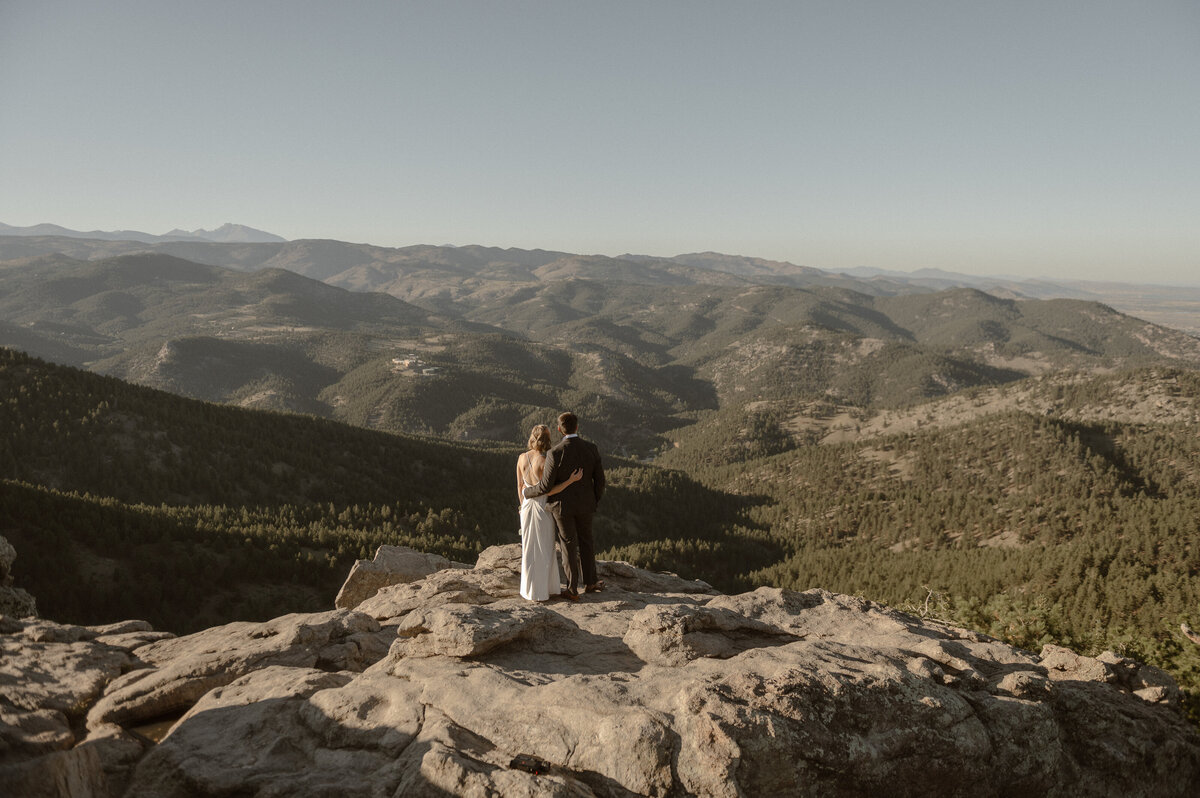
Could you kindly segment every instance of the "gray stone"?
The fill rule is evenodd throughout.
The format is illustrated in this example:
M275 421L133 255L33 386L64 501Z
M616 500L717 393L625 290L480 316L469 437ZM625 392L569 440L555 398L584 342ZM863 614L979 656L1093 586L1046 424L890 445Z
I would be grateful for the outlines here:
M1042 650L1040 656L1041 665L1045 667L1050 678L1056 680L1086 681L1113 684L1118 683L1118 675L1113 665L1100 659L1083 656L1063 647L1052 645L1045 645Z
M96 642L109 646L127 651L131 653L150 643L171 639L175 637L171 632L152 631L131 632L120 634L107 634L95 638Z
M7 762L0 760L0 795L24 798L106 798L113 795L98 752L93 748L81 746L69 750L58 751L36 759L16 762Z
M439 555L425 553L406 547L382 545L377 550L373 560L359 560L353 567L335 600L335 607L339 609L353 609L366 600L374 596L380 589L391 585L411 582L438 571L451 568L468 568L469 566L451 561Z
M369 615L386 625L392 625L412 611L447 604L487 604L498 600L500 596L511 598L519 596L517 577L511 579L511 584L503 583L489 587L482 584L481 573L454 570L439 572L417 582L393 585L383 588L374 596L358 605L356 611ZM488 574L489 580L496 581L495 574Z
M16 559L17 553L15 549L6 538L0 535L0 584L7 584L10 578L12 566Z
M14 755L30 757L67 749L73 746L75 739L67 716L59 709L39 708L9 708L0 703L0 745L7 759Z
M85 628L95 637L122 635L136 633L149 633L155 631L149 622L142 620L126 620L107 624L89 626Z
M110 749L101 744L88 745L82 734L83 717L108 684L133 665L128 652L91 639L82 627L55 624L44 620L19 621L9 618L0 627L0 796L109 796L109 778L106 771Z
M714 596L719 594L712 586L702 580L686 580L672 573L647 571L622 561L598 561L597 566L597 575L610 589L614 587L629 592L677 594L698 594Z
M207 692L255 670L273 665L332 670L362 670L385 655L387 643L381 637L379 624L367 615L347 610L336 610L324 613L287 615L264 623L235 623L172 639L150 643L137 649L138 658L151 667L131 672L115 681L87 715L89 729L104 723L129 724L185 711Z
M45 709L55 710L72 719L82 718L89 705L98 699L105 687L131 666L131 657L124 651L92 641L76 639L74 632L80 627L64 627L61 635L48 634L50 622L38 621L30 626L38 639L32 639L21 631L9 634L0 634L0 704L32 712Z
M9 616L15 618L36 617L36 600L24 589L13 587L13 578L11 570L17 556L16 550L4 537L0 536L0 616Z
M1048 678L1040 673L1032 671L1014 671L1005 674L996 684L993 692L1010 695L1015 698L1030 700L1047 700L1050 696L1052 685Z
M105 724L89 732L88 736L73 750L90 750L94 753L107 780L110 795L116 796L123 795L132 775L133 770L150 746L145 739L115 724Z
M674 604L659 604L648 606L634 614L623 640L635 654L648 663L667 666L680 665L700 657L729 658L747 649L762 645L781 645L801 638L777 627L748 617L732 610L714 606L696 607Z
M410 612L398 623L397 630L398 640L392 644L390 657L436 656L441 655L464 658L474 657L511 642L532 637L563 626L560 616L543 607L518 604L509 600L488 606L449 604Z
M37 617L36 601L33 596L23 589L5 586L0 586L0 614L17 618Z
M489 547L481 552L473 569L479 572L485 572L507 571L515 576L519 576L521 559L521 545L516 543Z
M49 687L7 706L9 755L0 754L0 770L25 787L34 762L102 797L171 798L195 795L314 796L629 796L869 795L992 798L1010 795L1191 796L1200 780L1200 737L1169 697L1175 684L1160 670L1108 653L1092 659L1052 646L1033 656L981 634L915 618L871 602L818 590L799 593L768 588L722 597L706 585L617 563L599 564L607 589L574 602L529 603L516 597L519 549L513 545L486 550L473 569L446 569L381 589L354 611L288 616L262 624L234 624L166 641L137 640L149 630L82 628L6 620L0 637L65 652L88 646L110 652L134 669L110 682L88 715L91 735L78 741L79 708L68 714ZM111 722L137 723L164 712L180 714L160 744L149 748ZM518 753L545 760L546 771L534 775L508 766ZM31 794L60 795L44 785L32 784Z
M1111 651L1105 651L1095 658L1109 667L1115 675L1118 684L1143 699L1152 703L1165 703L1177 706L1181 705L1182 693L1171 676L1160 669L1117 654Z

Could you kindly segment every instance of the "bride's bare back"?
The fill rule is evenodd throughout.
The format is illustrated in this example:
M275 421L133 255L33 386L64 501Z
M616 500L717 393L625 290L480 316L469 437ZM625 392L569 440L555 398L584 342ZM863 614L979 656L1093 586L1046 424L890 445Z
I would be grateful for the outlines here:
M540 480L542 476L546 459L545 454L534 450L528 450L519 457L518 468L524 468L524 473L528 480L529 484L537 484Z
M543 475L546 458L545 454L539 451L531 449L521 454L517 462L517 489L519 500L523 499L523 492L526 485L535 486L539 484ZM554 495L567 487L582 478L582 469L576 469L565 482L555 486L546 495Z

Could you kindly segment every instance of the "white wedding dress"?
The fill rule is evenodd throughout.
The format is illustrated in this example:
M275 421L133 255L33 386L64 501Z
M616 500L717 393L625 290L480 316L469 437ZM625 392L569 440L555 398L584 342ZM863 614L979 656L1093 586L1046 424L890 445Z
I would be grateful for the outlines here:
M520 510L522 548L520 593L526 600L543 601L548 600L552 593L557 594L560 588L557 557L555 553L556 535L556 524L546 506L546 496L534 498L523 498ZM528 482L522 476L522 480L528 487Z

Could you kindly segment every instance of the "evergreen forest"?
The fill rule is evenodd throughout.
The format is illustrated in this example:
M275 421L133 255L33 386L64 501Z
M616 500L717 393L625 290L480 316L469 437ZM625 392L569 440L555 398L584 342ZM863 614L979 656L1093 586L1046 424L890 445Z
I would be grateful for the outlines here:
M1200 373L1182 368L1151 366L1123 371L1017 380L894 411L890 416L813 397L743 402L695 413L653 463L606 457L610 487L596 525L603 557L705 580L728 592L769 585L798 590L816 587L860 596L984 632L1031 651L1051 641L1092 655L1108 648L1167 669L1183 686L1193 717L1200 702L1200 649L1179 635L1180 622L1200 622ZM328 608L350 566L382 544L405 545L470 563L484 546L518 541L512 467L520 446L378 432L300 414L245 409L190 399L3 350L0 357L0 533L17 548L16 581L36 596L41 614L64 622L99 623L135 616L181 634L223 622ZM849 434L835 435L812 420L836 416Z

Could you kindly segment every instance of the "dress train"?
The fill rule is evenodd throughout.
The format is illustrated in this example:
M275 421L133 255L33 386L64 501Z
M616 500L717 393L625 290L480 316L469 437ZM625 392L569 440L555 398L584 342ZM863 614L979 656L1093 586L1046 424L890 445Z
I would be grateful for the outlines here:
M522 548L520 594L527 600L544 601L549 599L552 592L558 594L560 585L557 560L555 550L557 531L556 523L546 506L546 497L524 498L520 510Z

